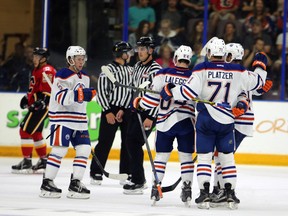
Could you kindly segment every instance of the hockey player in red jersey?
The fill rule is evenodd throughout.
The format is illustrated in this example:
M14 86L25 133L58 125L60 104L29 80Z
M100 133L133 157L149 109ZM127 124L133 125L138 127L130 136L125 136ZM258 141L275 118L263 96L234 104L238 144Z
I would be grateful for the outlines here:
M30 80L29 89L26 95L21 99L20 106L23 109L28 108L28 112L23 120L20 125L20 130L21 144L22 154L24 158L19 164L12 166L12 173L26 173L39 172L46 168L46 143L42 136L42 132L44 124L44 121L48 115L48 107L51 89L45 78L44 78L42 73L45 72L49 78L52 83L56 72L56 71L51 65L47 64L47 61L49 56L49 52L47 48L42 48L36 47L33 52L33 59L34 69L31 76ZM34 145L37 153L40 158L36 165L32 166L31 157Z
M85 187L81 181L83 177L91 150L91 145L88 130L88 120L86 110L87 102L91 101L96 94L96 90L92 88L89 88L90 82L89 76L83 71L83 67L87 59L85 50L79 46L70 46L67 50L66 57L68 68L63 68L57 72L52 88L49 110L49 115L51 126L51 136L50 143L52 149L47 160L47 165L41 188L40 197L49 198L60 198L61 196L62 190L56 187L53 181L56 177L61 164L61 160L67 153L70 141L76 152L76 155L73 162L73 172L68 190L67 197L75 199L88 199L90 196L90 191Z

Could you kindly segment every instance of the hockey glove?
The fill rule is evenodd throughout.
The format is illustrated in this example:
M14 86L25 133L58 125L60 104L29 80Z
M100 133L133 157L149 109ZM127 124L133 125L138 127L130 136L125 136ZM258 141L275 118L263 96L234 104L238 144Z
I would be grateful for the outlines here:
M249 105L247 101L240 101L235 105L237 106L232 108L232 112L235 117L238 117L244 114L248 109Z
M165 85L162 90L161 89L160 96L161 96L163 100L168 101L173 97L173 95L171 91L171 89L175 87L176 86L172 83L169 83Z
M267 78L265 83L263 87L259 89L256 90L259 94L263 94L267 93L271 89L273 85L273 81L269 78Z
M24 109L28 107L28 98L26 94L25 97L24 95L20 102L20 106L23 110Z
M266 70L266 66L268 61L267 58L266 54L264 52L260 52L256 54L254 58L254 60L252 64L252 66L255 70L256 67L260 67L264 70Z
M29 111L32 112L36 112L40 110L42 110L46 108L46 105L44 101L42 100L37 100L39 101L35 101L29 108Z
M132 111L140 111L141 112L145 110L140 106L140 99L141 101L142 97L137 97L133 100L132 105Z
M80 102L86 101L88 102L92 100L92 99L96 94L96 90L93 88L88 88L82 89L84 88L78 88L78 90L74 91L74 101L78 102L82 103Z

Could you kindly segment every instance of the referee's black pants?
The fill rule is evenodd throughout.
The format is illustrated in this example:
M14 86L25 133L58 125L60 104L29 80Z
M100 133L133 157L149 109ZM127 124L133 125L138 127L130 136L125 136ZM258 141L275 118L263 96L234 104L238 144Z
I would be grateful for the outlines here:
M125 173L130 174L129 159L129 157L127 149L125 144L127 127L127 115L125 110L124 112L123 119L124 120L120 123L116 121L115 124L108 124L106 119L106 115L102 112L101 115L101 119L100 123L98 143L95 147L94 151L102 166L105 167L109 153L111 149L115 136L116 132L120 126L121 136L121 142L120 159L120 163L119 172L121 173ZM94 176L96 174L103 174L101 170L95 161L92 158L91 162L90 171L90 176ZM120 108L115 106L111 106L111 109L114 115L120 110Z
M126 143L128 151L130 158L130 162L132 178L131 181L136 184L144 184L146 180L145 178L145 174L143 165L144 157L144 152L142 148L142 147L145 143L141 129L139 119L138 121L137 113L130 110L129 109L127 117L128 116L129 116L127 133L126 140L125 144ZM147 117L147 113L145 112L141 112L143 113L140 113L142 121L143 122ZM149 136L152 130L152 129L149 130L145 130L147 138ZM153 124L152 128L155 126L155 120Z

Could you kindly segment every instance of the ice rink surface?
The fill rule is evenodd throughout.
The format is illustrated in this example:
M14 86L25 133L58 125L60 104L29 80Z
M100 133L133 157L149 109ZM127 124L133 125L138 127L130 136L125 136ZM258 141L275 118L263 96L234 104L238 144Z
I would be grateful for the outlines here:
M42 180L42 175L38 174L29 175L11 174L11 165L16 164L20 161L20 158L14 158L0 157L0 216L20 215L39 216L54 215L52 216L65 215L70 216L75 215L80 216L84 215L127 216L143 216L147 215L160 216L181 215L198 216L203 215L224 216L228 215L235 216L271 216L288 215L288 167L248 166L239 165L238 170L237 195L241 202L237 210L230 210L224 207L214 208L207 210L198 209L194 202L199 193L196 177L194 179L192 191L193 195L192 200L192 206L189 208L185 207L179 197L181 190L180 184L174 191L167 193L163 193L164 197L158 202L156 206L151 206L150 194L151 186L151 167L149 162L145 162L146 177L148 186L143 195L125 195L121 186L118 181L104 178L101 186L90 185L89 172L89 167L87 167L83 181L87 188L91 190L91 197L87 200L76 200L66 198L70 181L70 174L72 170L72 159L63 159L61 168L54 183L63 190L61 199L49 199L39 198L40 187ZM166 186L175 182L180 177L180 167L178 163L174 163L168 162L166 174L162 185ZM111 173L117 173L119 161L107 161L106 170ZM36 158L32 161L36 164Z

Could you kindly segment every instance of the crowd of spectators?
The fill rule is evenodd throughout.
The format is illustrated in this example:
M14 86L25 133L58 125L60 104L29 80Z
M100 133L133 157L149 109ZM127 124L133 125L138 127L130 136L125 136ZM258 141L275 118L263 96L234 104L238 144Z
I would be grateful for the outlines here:
M207 35L208 39L216 36L224 39L225 43L239 43L243 45L245 52L243 60L243 65L251 70L251 65L254 55L258 52L264 51L268 56L269 61L268 68L274 82L273 89L269 95L278 99L280 90L281 68L282 61L281 56L283 32L283 23L288 24L283 19L284 0L233 0L229 1L211 0L208 6L208 30ZM159 59L167 59L167 52L163 52L163 48L166 44L172 50L170 58L173 58L173 52L182 44L190 46L194 50L194 55L191 63L191 67L204 59L199 55L202 48L204 24L203 15L204 17L204 0L167 0L163 1L151 0L134 0L129 9L129 16L131 8L137 8L140 12L138 18L139 20L146 19L150 21L149 31L154 37L157 45L155 56ZM288 40L286 46L286 54L288 49ZM169 60L164 61L169 63Z
M211 0L208 7L208 25L207 40L215 36L223 38L226 43L240 43L243 45L245 52L243 60L243 65L248 68L251 68L251 63L256 52L263 51L269 56L269 66L268 68L271 72L274 83L272 93L278 99L281 81L281 66L283 62L281 57L283 33L283 23L287 25L287 21L283 22L283 16L284 0L233 0L229 1ZM142 36L153 36L156 42L155 58L163 67L167 67L171 66L174 51L181 45L188 45L193 49L194 55L191 61L191 68L199 62L203 61L203 57L199 55L202 48L204 25L204 0L131 0L129 10L129 41L133 47L136 45L136 41ZM8 59L1 63L0 68L0 91L26 91L25 86L29 85L25 83L29 77L29 73L27 71L31 70L31 47L26 47L19 43L15 45L15 52ZM286 34L287 41L286 46L286 54L288 50L288 34ZM15 82L15 80L21 80L23 84ZM132 64L138 60L132 58Z

